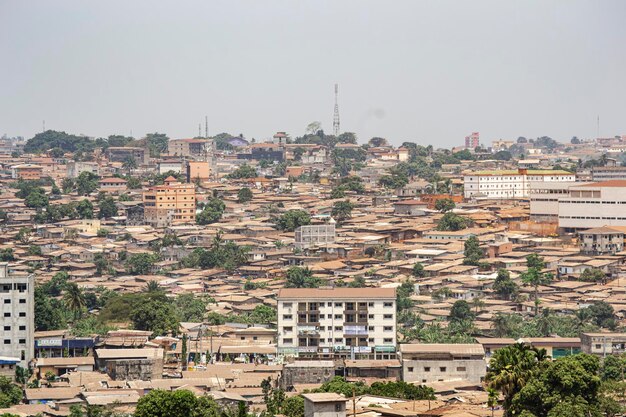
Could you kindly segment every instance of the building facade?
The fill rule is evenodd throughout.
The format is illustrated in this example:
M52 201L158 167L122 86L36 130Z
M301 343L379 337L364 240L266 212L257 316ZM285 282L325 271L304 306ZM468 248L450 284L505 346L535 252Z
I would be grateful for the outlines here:
M465 137L465 148L470 149L474 149L479 146L480 146L479 133L480 132L474 132L469 135Z
M3 317L1 333L0 356L5 357L19 359L21 366L27 367L29 362L34 356L34 275L16 274L9 270L8 263L4 262L0 264L0 295Z
M168 141L168 154L192 158L206 159L212 156L214 152L213 145L213 140L207 139L173 139Z
M569 197L559 198L559 227L568 231L610 226L626 226L626 180L614 180L585 184L570 187Z
M144 148L136 147L108 147L106 153L109 161L114 162L124 162L130 159L134 159L138 164L146 164L148 156Z
M407 382L428 383L455 380L464 380L474 383L482 383L486 374L485 350L481 344L400 344L400 350L403 372L403 381Z
M11 167L12 177L13 179L30 180L38 180L42 178L43 172L43 167L39 165L31 164L19 164Z
M571 182L562 182L531 182L529 191L530 209L530 214L531 220L542 222L558 223L559 203L559 199L565 197L569 197L569 187L581 183Z
M335 242L336 232L334 219L331 223L307 225L298 227L295 231L295 246L299 249L303 249L315 246L322 246Z
M624 246L624 232L621 230L614 229L607 227L589 229L579 232L579 246L582 253L592 255L597 255L614 254L623 250Z
M576 178L575 174L566 171L554 170L535 170L517 169L519 170L501 171L477 171L464 175L464 194L465 198L508 199L528 198L530 193L531 183L536 182L574 182Z
M195 191L195 185L191 184L182 184L172 177L168 177L165 181L164 185L152 187L143 193L144 211L144 222L154 227L165 227L178 224L193 223L195 220L196 202Z
M357 290L346 288L282 288L278 294L278 355L309 358L391 359L395 357L396 345L396 291L392 288L361 288Z
M612 355L620 355L626 353L626 333L581 333L581 349L583 353L601 356Z

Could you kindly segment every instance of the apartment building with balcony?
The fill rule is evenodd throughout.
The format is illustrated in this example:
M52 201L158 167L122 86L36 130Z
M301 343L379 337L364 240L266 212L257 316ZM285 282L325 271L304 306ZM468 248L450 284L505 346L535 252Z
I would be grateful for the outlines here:
M195 184L185 184L178 182L175 178L171 177L166 178L163 185L152 187L143 193L144 211L144 222L154 227L165 227L178 224L193 223L195 220L196 202L195 189Z
M2 326L0 330L0 356L6 358L13 358L20 361L21 367L27 367L29 362L34 356L34 275L16 274L9 270L8 263L4 262L0 264L0 305L2 309Z
M286 356L314 359L346 358L353 359L393 359L396 355L396 291L392 288L361 288L357 289L345 288L282 288L278 294L278 354Z

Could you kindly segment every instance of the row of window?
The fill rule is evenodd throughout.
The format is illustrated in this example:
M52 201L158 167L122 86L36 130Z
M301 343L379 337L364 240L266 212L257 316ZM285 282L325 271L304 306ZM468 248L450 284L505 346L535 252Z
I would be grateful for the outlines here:
M321 314L317 315L310 315L309 321L313 322L317 322L317 319L333 319L333 315L329 314L328 315ZM293 315L291 314L283 314L283 320L293 320ZM335 314L334 317L335 320L340 320L344 319L344 314ZM384 314L382 319L393 319L393 314ZM375 319L375 314L369 314L367 319ZM300 314L299 317L301 319L306 319L306 314ZM360 315L364 317L358 317L365 319L364 315ZM346 315L346 318L351 315ZM353 321L355 320L345 320L348 321Z
M12 317L12 316L11 312L4 312L3 318L8 318ZM19 317L26 317L26 312L19 312Z
M317 306L321 308L325 306L331 307L333 306L333 302L329 302L325 304L324 302L320 302L318 303L309 303L312 304L317 304ZM284 309L285 308L291 308L293 307L293 303L291 302L285 302L282 304ZM385 307L393 307L393 302L384 302L383 305ZM337 307L343 307L344 303L342 302L334 302L334 306ZM374 302L369 302L367 303L368 307L372 307L376 306ZM359 303L359 305L363 305L363 307L365 303ZM355 304L353 303L345 303L347 304Z
M574 204L626 204L626 201L600 201L578 200L560 200L561 203Z
M321 332L326 331L326 330L331 331L334 329L336 331L343 331L343 326L327 326L329 327L324 326L320 326L316 329ZM293 331L293 327L291 326L285 326L287 327L283 327L283 333L289 333ZM383 331L393 331L393 326L383 326ZM368 326L368 331L375 331L375 326Z
M310 339L302 338L298 341L304 346L307 346L307 339L309 343L308 346L317 346L317 342L322 343L339 343L344 344L344 338L332 338L326 339L322 338L318 339ZM359 338L359 342L362 343L368 342L369 343L375 343L375 338ZM289 345L293 344L293 338L283 338L283 345ZM384 338L382 343L393 343L393 338ZM345 339L345 345L350 346L353 339Z
M466 367L456 367L456 371L459 372L466 372ZM439 367L439 372L447 372L447 367ZM423 370L423 372L431 372L431 367L424 367ZM407 368L408 372L415 372L414 369L414 367L409 367Z
M626 220L626 217L601 217L595 216L597 217L591 216L559 216L559 219L592 219L601 220L599 219L606 220Z
M4 339L3 341L4 345L8 345L12 344L12 340L10 339ZM19 339L18 342L18 344L26 344L26 339Z
M3 326L4 331L11 331L11 326L7 325ZM24 331L26 330L26 326L24 325L20 325L19 328L20 331Z
M5 299L4 298L3 304L11 304L11 301L13 301L9 298ZM19 299L19 304L24 304L26 303L26 299Z

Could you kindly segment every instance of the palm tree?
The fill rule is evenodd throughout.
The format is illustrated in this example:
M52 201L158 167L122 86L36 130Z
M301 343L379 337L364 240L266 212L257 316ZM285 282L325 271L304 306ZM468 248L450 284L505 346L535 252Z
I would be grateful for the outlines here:
M486 304L485 303L481 298L477 297L476 297L472 299L472 304L475 309L476 314L478 314L483 308Z
M544 357L539 358L538 352L532 349L528 346L517 342L516 344L497 350L492 357L489 363L489 370L486 377L489 388L501 391L504 397L503 405L505 410L505 416L510 417L509 410L513 397L523 388L528 381L539 369L537 365Z
M487 388L488 396L488 400L487 404L491 409L491 413L492 417L494 416L494 408L497 406L498 402L498 396L499 396L496 390L491 388Z
M136 169L138 165L134 157L130 156L131 157L126 158L122 164L123 168L127 170L128 172L129 177L131 174L132 169Z
M65 288L64 300L66 308L74 313L74 318L78 318L82 312L86 305L85 297L79 286L75 283L68 283Z
M148 281L145 287L145 292L150 293L152 293L157 292L161 290L160 286L158 282L154 280L150 280L152 281Z

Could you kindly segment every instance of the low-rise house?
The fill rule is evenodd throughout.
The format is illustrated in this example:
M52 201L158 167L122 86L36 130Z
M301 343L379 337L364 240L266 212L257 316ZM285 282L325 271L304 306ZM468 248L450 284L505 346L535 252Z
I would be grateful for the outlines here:
M108 178L104 178L99 181L99 190L106 192L117 192L126 191L127 187L127 181L124 179L116 177L110 177Z
M579 242L580 252L591 255L613 254L620 252L624 249L624 231L613 228L605 226L585 230L579 232Z
M613 355L620 355L626 352L626 333L581 333L581 349L583 353L592 354L600 356Z
M420 200L402 200L394 203L394 214L399 215L422 216L426 215L428 207L426 203Z
M481 344L401 344L400 349L403 372L403 381L408 382L430 383L440 381L461 380L466 380L473 383L479 383L483 381L486 374L485 352Z

